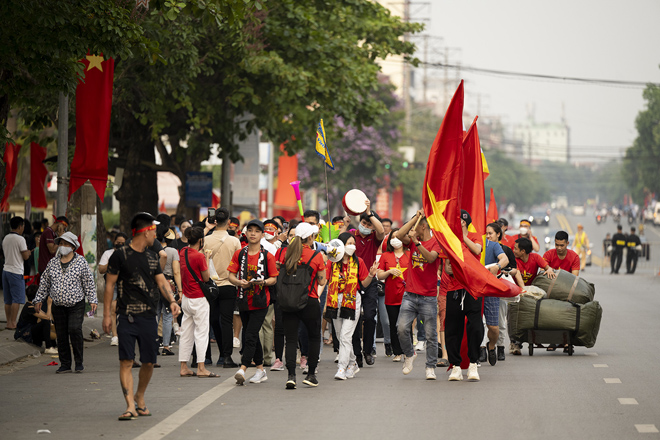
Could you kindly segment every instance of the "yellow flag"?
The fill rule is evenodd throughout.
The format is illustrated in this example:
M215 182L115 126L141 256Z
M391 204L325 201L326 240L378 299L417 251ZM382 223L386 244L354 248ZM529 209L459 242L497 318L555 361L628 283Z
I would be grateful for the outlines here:
M319 156L324 159L325 163L330 169L334 170L334 165L329 153L326 143L326 138L323 124L323 120L321 119L318 125L317 131L316 146L315 144L316 151Z

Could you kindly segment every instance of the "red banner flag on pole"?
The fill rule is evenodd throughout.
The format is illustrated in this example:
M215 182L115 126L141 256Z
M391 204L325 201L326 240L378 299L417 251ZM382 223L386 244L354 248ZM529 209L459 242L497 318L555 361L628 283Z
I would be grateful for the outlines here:
M498 220L499 216L493 189L494 188L490 188L490 197L489 204L486 216L486 222L487 224L495 222Z
M476 122L479 117L475 117L464 138L463 143L463 162L464 176L461 200L461 207L470 213L472 221L467 231L478 234L481 237L485 235L486 223L486 207L484 187L484 178L481 150Z
M460 221L460 197L463 183L462 122L463 100L463 83L462 81L451 101L430 152L424 184L423 205L428 222L445 254L450 260L455 278L476 298L484 296L511 297L520 293L521 289L512 283L498 279L480 263L478 259L471 254L463 242Z
M114 69L114 62L112 58L103 61L103 56L87 55L85 59L81 60L85 67L85 74L84 81L80 81L76 90L76 147L70 174L69 197L89 179L102 202L107 184L108 160L108 150Z
M0 210L3 212L9 212L9 196L15 185L18 169L18 155L22 145L6 143L3 159L5 166L5 174L6 184L5 191L0 202Z
M31 194L31 206L34 208L47 208L48 205L46 197L45 184L48 174L48 170L43 162L47 154L46 148L45 148L34 142L30 144L31 163L30 161L31 181L31 186L30 190Z

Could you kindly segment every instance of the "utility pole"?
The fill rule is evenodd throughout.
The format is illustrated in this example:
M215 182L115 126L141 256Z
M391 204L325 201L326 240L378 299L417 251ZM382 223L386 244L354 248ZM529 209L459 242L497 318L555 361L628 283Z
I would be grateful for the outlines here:
M274 160L275 150L273 142L269 142L269 148L268 171L267 201L267 206L266 215L269 219L273 217L274 189Z
M63 216L66 214L68 195L68 97L63 92L59 92L59 98L58 121L58 159L57 170L58 174L57 181L56 216Z
M231 177L231 162L229 158L227 153L223 150L221 154L222 158L221 185L221 206L226 208L230 211L230 216L233 216L232 208L231 203L231 189L230 185Z
M406 135L409 144L411 139L412 124L411 117L411 98L410 96L411 78L410 64L404 61L403 64L403 88L404 100L405 122L405 127ZM404 0L404 22L408 23L410 20L410 0ZM408 42L410 39L409 31L404 34L404 42Z

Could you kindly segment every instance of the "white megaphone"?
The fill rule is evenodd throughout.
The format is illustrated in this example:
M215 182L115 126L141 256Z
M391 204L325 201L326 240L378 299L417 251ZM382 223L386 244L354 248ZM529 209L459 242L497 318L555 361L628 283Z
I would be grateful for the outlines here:
M337 239L332 239L326 246L326 253L330 261L334 263L341 261L344 256L345 252L344 244L341 240Z

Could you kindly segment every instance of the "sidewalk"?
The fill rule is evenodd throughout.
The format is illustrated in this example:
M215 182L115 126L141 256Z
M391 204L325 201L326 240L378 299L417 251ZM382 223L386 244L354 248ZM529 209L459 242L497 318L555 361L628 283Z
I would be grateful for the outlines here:
M4 307L0 307L0 366L37 353L43 353L44 347L39 348L31 344L20 341L14 340L14 330L5 330L6 324L6 319ZM90 338L90 333L93 329L97 330L104 340L102 326L103 308L103 304L99 304L95 317L89 318L86 316L83 322L83 336L86 340Z

